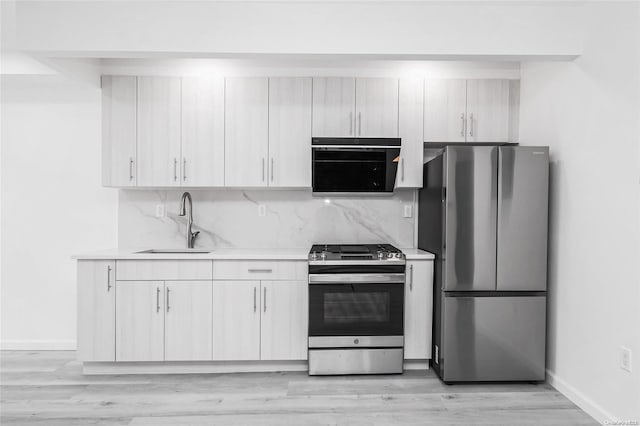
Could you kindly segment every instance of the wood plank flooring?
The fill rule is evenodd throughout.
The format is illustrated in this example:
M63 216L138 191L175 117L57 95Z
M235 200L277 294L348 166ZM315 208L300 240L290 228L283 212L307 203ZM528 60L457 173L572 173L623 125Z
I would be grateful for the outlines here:
M310 377L305 373L249 373L243 374L82 376L80 363L75 360L75 351L2 351L0 367L0 425L40 425L44 426L111 425L149 426L176 425L274 425L493 425L598 425L595 421L547 384L445 385L432 372L413 371L397 376Z

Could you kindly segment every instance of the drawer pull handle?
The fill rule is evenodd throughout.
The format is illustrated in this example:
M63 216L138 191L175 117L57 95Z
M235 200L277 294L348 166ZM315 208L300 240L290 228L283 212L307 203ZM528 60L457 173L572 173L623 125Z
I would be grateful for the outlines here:
M248 272L253 273L272 273L272 269L250 269L252 268L248 269Z

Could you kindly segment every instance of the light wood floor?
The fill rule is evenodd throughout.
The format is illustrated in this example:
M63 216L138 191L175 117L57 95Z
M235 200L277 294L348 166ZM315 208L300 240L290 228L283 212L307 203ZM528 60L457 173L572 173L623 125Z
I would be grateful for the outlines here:
M2 351L1 355L1 425L16 425L70 426L79 425L238 425L449 425L593 425L597 423L554 389L545 384L445 385L431 372L409 372L399 376L310 377L303 373L263 373L200 375L185 375L83 376L73 351Z

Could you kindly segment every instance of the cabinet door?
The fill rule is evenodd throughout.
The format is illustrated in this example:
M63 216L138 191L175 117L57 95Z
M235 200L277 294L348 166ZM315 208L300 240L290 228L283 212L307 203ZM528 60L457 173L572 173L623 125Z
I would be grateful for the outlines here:
M181 78L165 77L138 77L138 123L137 127L138 141L137 145L138 175L137 182L139 186L180 186L180 135L181 118L180 114L181 94Z
M363 137L398 137L398 80L386 78L358 78L356 81L356 135Z
M182 79L182 143L181 182L183 186L224 186L224 77L195 77Z
M78 314L77 324L78 340L77 344L78 350L78 359L82 361L115 361L115 321L116 317L115 306L116 299L115 282L115 261L109 260L101 261L79 260L77 268Z
M116 281L116 361L164 361L164 283L160 281Z
M466 80L460 79L426 79L424 91L424 142L465 142L466 122Z
M225 182L226 186L247 187L258 187L267 185L268 128L268 78L227 78L225 82Z
M213 281L213 360L260 360L260 281Z
M121 76L102 76L102 169L103 185L108 186L121 187L136 186L136 178L136 77Z
M165 361L212 360L212 281L165 281Z
M509 80L499 79L487 79L483 80L467 80L467 142L509 142Z
M396 180L396 187L401 188L405 187L414 188L422 187L423 181L423 89L423 79L417 78L406 78L399 81L399 135L402 144L398 172Z
M311 78L269 78L269 186L280 187L311 187L311 129L312 83Z
M431 358L432 312L433 290L433 260L421 260L419 261L408 261L406 266L407 276L405 288L405 342L404 355L405 359L427 359Z
M262 281L261 358L263 360L306 360L308 344L308 283L304 281Z
M326 77L313 78L312 135L316 137L345 137L354 136L355 84L354 78Z

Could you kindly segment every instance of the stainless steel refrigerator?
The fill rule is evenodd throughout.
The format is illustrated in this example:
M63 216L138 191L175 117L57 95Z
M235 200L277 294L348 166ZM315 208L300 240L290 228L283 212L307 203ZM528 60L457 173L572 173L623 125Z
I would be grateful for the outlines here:
M434 315L432 367L444 382L489 381L539 381L545 379L548 201L548 147L514 146L449 146L424 166L424 186L419 193L419 218L418 247L435 253Z

